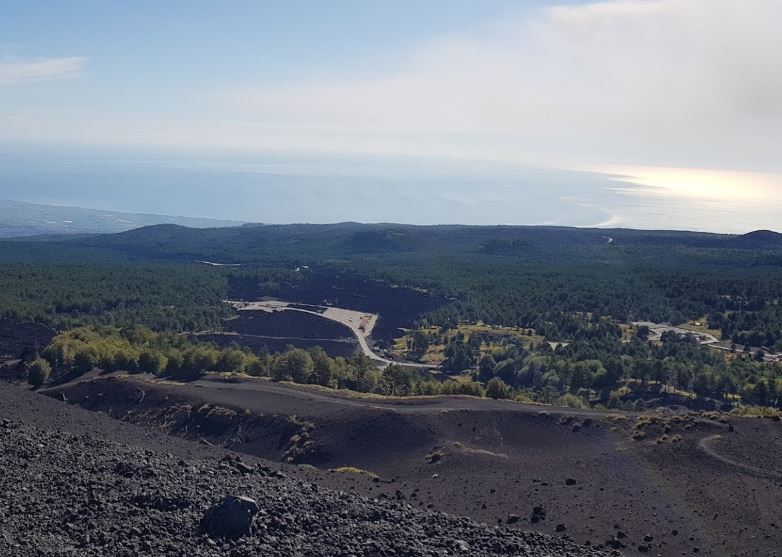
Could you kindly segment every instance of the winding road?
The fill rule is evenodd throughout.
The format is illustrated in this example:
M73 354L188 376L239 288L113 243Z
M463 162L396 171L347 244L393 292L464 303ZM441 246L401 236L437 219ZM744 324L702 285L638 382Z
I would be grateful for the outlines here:
M366 334L353 324L336 316L329 315L328 312L321 313L314 311L298 308L294 308L286 307L285 310L312 314L327 319L333 320L346 326L352 331L358 342L364 355L376 362L385 367L391 364L395 364L406 367L429 370L439 368L439 366L430 365L412 362L400 361L396 361L381 357L372 350L368 343L367 339L369 335Z
M324 311L311 310L301 307L292 307L289 302L274 300L272 301L242 302L226 301L238 311L295 311L309 314L337 322L349 328L356 338L363 353L382 367L394 364L409 368L429 370L439 369L439 366L435 365L403 361L397 361L385 358L375 353L369 345L368 338L380 315L329 306L313 306Z

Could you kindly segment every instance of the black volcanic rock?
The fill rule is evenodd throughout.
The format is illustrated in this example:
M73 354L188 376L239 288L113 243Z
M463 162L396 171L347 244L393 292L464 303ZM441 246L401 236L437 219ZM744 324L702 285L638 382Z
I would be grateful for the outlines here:
M255 500L248 497L228 495L218 503L207 509L201 522L201 528L203 532L215 538L237 539L251 533L253 517L259 512L259 507Z
M128 443L129 430L101 415L64 420L58 416L75 410L64 406L45 419L37 406L7 405L9 392L0 394L0 553L16 557L63 555L83 556L192 556L261 555L272 557L299 555L370 557L380 555L428 557L458 554L478 556L537 555L582 557L602 555L599 551L538 533L491 527L448 514L417 510L401 501L369 499L320 487L257 467L257 473L244 473L214 456L205 459L183 456L179 440L171 440L155 451L149 448L158 442L151 438L142 445ZM211 454L215 451L192 444L193 454ZM214 507L226 492L236 495ZM26 396L24 401L32 403L36 400Z

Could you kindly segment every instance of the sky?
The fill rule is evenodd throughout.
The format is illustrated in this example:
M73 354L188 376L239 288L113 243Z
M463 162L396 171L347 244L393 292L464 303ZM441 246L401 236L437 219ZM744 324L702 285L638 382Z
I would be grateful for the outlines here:
M0 7L0 198L97 208L269 222L378 222L565 225L744 232L759 228L779 229L782 204L782 67L781 1L777 0L617 0L601 2L470 0L189 1L5 0Z

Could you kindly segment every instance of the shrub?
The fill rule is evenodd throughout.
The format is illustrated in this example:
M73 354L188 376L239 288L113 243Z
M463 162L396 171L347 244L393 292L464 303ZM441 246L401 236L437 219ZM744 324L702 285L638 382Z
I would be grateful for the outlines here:
M495 377L487 382L485 393L486 391L486 396L495 399L510 399L513 393L511 387L498 377Z
M360 468L349 466L344 466L330 470L334 472L349 474L362 475L367 476L371 478L378 478L379 476L374 473Z
M440 395L440 383L435 380L422 380L415 384L413 390L413 395L427 396Z
M28 372L28 382L35 387L41 387L48 379L51 372L51 367L47 361L41 358L38 358L33 361Z
M753 406L749 405L735 408L730 411L730 414L745 417L763 417L767 418L782 417L782 411L773 408L760 406Z
M242 372L246 370L246 356L242 351L232 348L225 348L220 354L217 363L217 370L224 372Z
M527 392L519 392L514 396L513 400L517 402L526 403L532 403L536 400Z
M359 379L356 387L359 392L374 393L380 394L382 390L383 377L381 372L377 370L372 370L364 373Z
M314 363L312 358L309 353L301 349L292 349L276 357L271 371L273 379L280 381L288 380L298 383L307 383L314 370Z
M447 380L441 384L441 394L448 395L467 395L480 397L484 396L484 390L481 384L473 381L467 381L463 382L461 381Z
M77 351L74 357L73 366L73 370L78 373L86 373L95 367L99 361L97 353L95 349L91 347L84 347Z
M585 409L589 408L588 403L582 398L574 394L566 393L558 398L556 401L556 405L559 406L580 409Z
M138 371L160 375L166 370L167 364L167 358L158 352L149 350L145 350L140 353L138 361Z
M248 356L246 364L246 372L251 375L256 376L267 376L269 373L268 363L264 360L256 356Z

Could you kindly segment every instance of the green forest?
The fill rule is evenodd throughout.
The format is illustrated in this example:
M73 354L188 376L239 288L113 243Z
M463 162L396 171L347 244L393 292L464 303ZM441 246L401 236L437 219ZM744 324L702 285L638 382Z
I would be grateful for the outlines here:
M206 343L190 342L185 336L173 333L157 333L143 326L120 328L108 326L84 326L60 334L43 350L42 355L50 370L58 370L79 375L96 368L106 371L125 371L131 373L149 373L161 376L191 380L210 372L244 373L256 377L267 377L277 381L286 381L361 392L395 396L449 394L484 394L481 385L454 381L438 382L431 375L414 373L399 366L391 365L380 371L367 356L360 355L350 358L331 358L321 349L317 347L306 350L292 347L280 354L256 353L238 346L222 348Z
M730 404L740 401L744 404L779 407L782 402L782 365L775 362L763 362L763 354L735 353L731 354L699 344L695 336L666 332L659 343L649 342L641 328L630 341L623 341L620 329L607 319L586 324L580 339L552 348L546 341L534 346L510 340L505 335L498 340L490 334L463 335L446 333L445 368L470 369L477 365L476 379L484 384L496 377L514 390L527 393L531 398L552 403L564 394L574 395L586 402L621 408L627 400L638 400L634 394L643 393L653 398L674 400L694 396Z
M0 318L40 322L60 329L85 324L101 324L123 326L142 324L161 331L195 331L217 327L231 313L222 301L226 293L226 276L206 268L196 268L179 265L126 265L104 264L65 265L51 264L0 264Z
M758 361L754 354L724 354L677 335L653 344L642 338L625 339L619 326L637 320L676 324L699 319L724 340L774 353L782 350L782 241L772 233L738 236L691 233L520 227L420 227L346 224L338 225L253 226L230 229L197 230L165 225L110 236L0 241L0 318L46 324L62 332L78 327L111 327L124 332L142 326L168 340L155 350L159 358L126 360L124 367L144 367L164 361L166 374L224 369L230 359L234 370L300 381L300 374L279 374L266 355L235 348L222 364L212 362L216 347L185 346L181 332L220 331L232 313L224 299L278 296L293 302L316 303L337 297L346 308L396 313L394 322L414 329L435 326L447 329L464 322L527 328L546 341L534 346L496 343L489 358L478 349L482 339L447 337L447 371L476 375L458 383L485 390L491 381L493 395L550 401L569 395L592 404L621 404L629 390L668 388L727 403L779 405L780 371L777 363ZM335 362L337 373L313 382L374 392L388 391L373 368L363 375L354 372L364 364ZM429 376L405 378L400 393L433 390ZM399 303L407 288L428 301L419 308ZM93 355L106 369L118 369L106 357ZM234 267L206 265L197 261L232 263ZM569 342L553 351L547 341ZM72 365L54 358L55 367ZM350 276L350 290L339 288Z
M662 343L655 345L638 336L629 343L612 342L611 326L606 323L595 326L604 334L552 350L547 343L526 350L521 344L507 343L478 358L480 345L493 339L478 335L467 338L457 334L448 337L446 368L461 369L462 373L438 379L428 372L392 365L380 370L365 356L331 358L320 348L302 349L293 347L277 354L255 353L239 346L220 348L210 344L189 341L183 334L157 333L143 326L120 328L108 326L88 326L72 329L56 336L41 354L47 369L80 375L94 369L142 373L191 380L210 372L242 373L284 381L391 396L462 394L558 404L585 408L597 404L611 408L646 408L643 400L629 395L641 389L665 397L666 391L674 399L690 392L699 397L759 406L782 407L782 368L777 364L765 364L748 357L737 357L728 364L721 354L697 344L694 339L672 333L663 335Z

